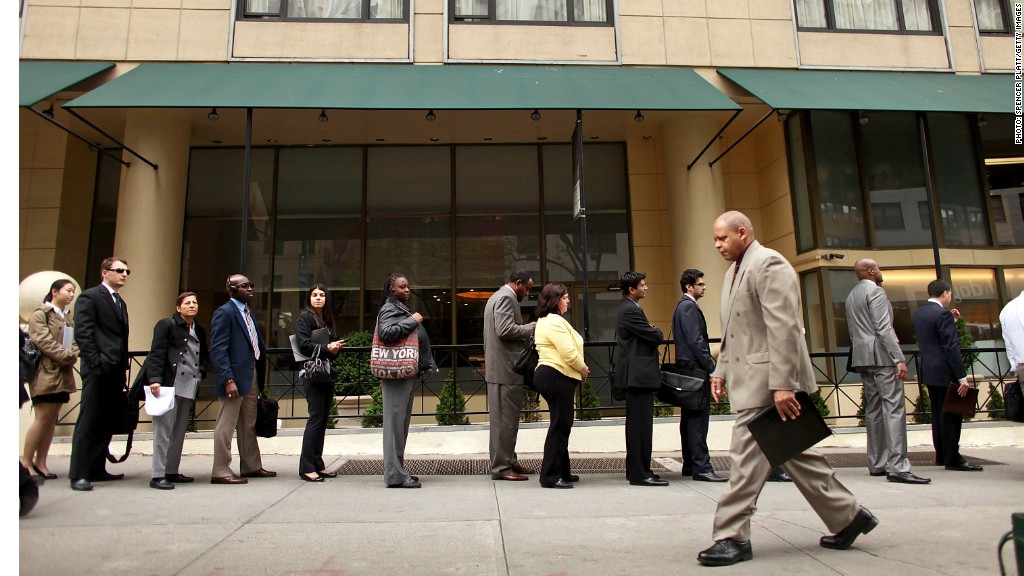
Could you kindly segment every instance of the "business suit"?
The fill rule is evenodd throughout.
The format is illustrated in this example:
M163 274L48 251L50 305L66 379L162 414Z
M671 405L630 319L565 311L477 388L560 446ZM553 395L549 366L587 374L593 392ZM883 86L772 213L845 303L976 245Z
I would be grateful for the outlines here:
M892 325L892 306L883 289L873 279L865 278L857 283L846 299L846 311L851 343L851 365L861 375L865 399L865 420L867 436L867 455L869 471L876 474L909 472L911 467L907 454L906 413L903 381L897 378L897 364L906 362Z
M126 371L128 367L128 349L129 323L127 307L123 300L118 304L105 284L101 284L81 292L75 308L76 328L74 336L80 350L82 386L78 420L74 431L69 476L72 481L106 477L105 460L112 435L109 429L109 407L115 403L126 382Z
M696 300L685 293L678 303L673 318L674 349L677 363L685 362L710 374L714 371L714 363L710 354L706 320ZM709 426L710 404L699 411L681 410L679 425L684 471L691 470L694 475L713 473L706 441Z
M774 404L774 391L802 391L813 393L817 387L801 324L800 286L797 276L791 265L776 251L762 246L754 239L741 255L741 261L730 266L724 278L721 308L722 348L713 377L724 379L728 386L731 404L737 415L733 429L730 451L732 463L728 489L720 499L714 520L713 536L715 540L731 539L746 542L750 536L750 521L759 495L771 471L771 466L749 432L747 425L760 409ZM853 494L836 479L834 471L821 454L806 450L782 465L805 498L830 531L838 532L852 523L860 509Z
M258 330L255 331L259 355L257 359L251 342L245 317L233 299L230 300L216 310L211 321L210 360L216 375L216 391L220 404L214 434L214 459L212 477L217 478L234 476L231 470L231 441L233 432L237 430L237 436L241 475L262 470L262 462L255 430L256 406L260 386L265 381L266 363L266 346ZM225 383L233 379L238 389L238 396L233 399L226 396Z
M664 338L661 330L650 325L644 312L637 302L624 295L618 307L616 325L617 352L614 379L615 388L625 389L626 401L625 435L626 439L626 476L633 483L653 478L654 474L650 468L653 439L653 397L660 385L660 368L658 348Z
M523 376L512 371L512 364L521 352L524 340L533 334L534 328L529 325L524 325L517 295L507 284L497 290L487 301L484 312L484 347L489 419L489 446L492 478L499 478L519 465L515 449L523 398Z
M927 385L932 407L932 432L936 463L956 467L965 462L959 451L959 445L963 416L944 413L944 406L948 385L966 377L966 370L963 364L959 342L952 313L937 302L930 300L919 307L913 315L912 320L920 351L919 381Z

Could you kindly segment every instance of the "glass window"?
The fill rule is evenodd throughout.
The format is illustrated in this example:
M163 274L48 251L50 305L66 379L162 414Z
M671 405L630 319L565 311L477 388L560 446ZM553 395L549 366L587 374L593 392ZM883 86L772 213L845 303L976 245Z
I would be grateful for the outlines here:
M488 21L497 23L506 22L540 22L574 24L610 24L611 0L492 0L450 0L454 21ZM490 12L493 5L494 13Z
M823 328L825 324L824 310L821 304L820 289L820 271L811 271L801 275L802 298L804 307L805 324L810 352L821 352L827 350L827 344Z
M929 137L934 158L933 162L945 242L947 246L991 246L991 241L987 213L987 203L983 196L974 143L974 136L969 123L970 116L963 114L952 114L928 113Z
M85 277L80 279L82 289L98 285L102 280L98 270L103 259L114 253L114 242L122 165L107 155L97 152L97 167L95 193L93 200L92 224L89 233L89 243L87 261L84 269L86 272Z
M1024 268L1004 268L1003 272L1007 290L1006 302L1020 295L1024 290Z
M978 116L978 122L981 139L981 147L985 161L985 174L989 197L990 212L999 246L1024 246L1024 161L1013 139L1013 117L1008 114Z
M1009 33L1009 20L1006 16L1011 13L1008 9L1006 0L974 0L978 28L981 33Z
M850 114L845 112L816 111L811 114L812 139L815 145L817 179L825 242L825 247L867 247L866 229L863 214L864 209Z
M903 246L927 246L931 245L930 216L923 221L917 217L920 202L927 206L927 192L925 186L925 176L916 115L912 113L902 113L873 112L864 117L867 121L861 124L864 166L872 211L875 245L880 247Z
M786 134L792 186L792 195L796 213L796 234L798 253L816 248L813 223L812 204L807 183L807 172L805 158L803 131L802 130L804 115L798 113L789 115L786 124Z
M959 310L968 330L975 341L975 346L982 347L996 346L996 339L1001 339L1001 331L998 324L998 318L1001 307L996 282L995 269L965 269L951 268L950 278L953 289L953 306Z
M251 19L336 20L404 20L407 12L407 0L241 0L243 7L242 18Z
M797 0L796 4L798 24L801 29L818 30L860 30L906 32L933 32L937 30L937 8L935 0Z

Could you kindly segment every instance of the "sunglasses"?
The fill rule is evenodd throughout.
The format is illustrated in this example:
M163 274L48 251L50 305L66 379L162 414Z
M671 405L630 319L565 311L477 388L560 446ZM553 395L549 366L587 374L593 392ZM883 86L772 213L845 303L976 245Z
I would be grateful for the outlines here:
M107 269L107 271L112 272L114 272L118 274L123 274L127 276L131 275L131 270L126 268L113 268L111 269Z

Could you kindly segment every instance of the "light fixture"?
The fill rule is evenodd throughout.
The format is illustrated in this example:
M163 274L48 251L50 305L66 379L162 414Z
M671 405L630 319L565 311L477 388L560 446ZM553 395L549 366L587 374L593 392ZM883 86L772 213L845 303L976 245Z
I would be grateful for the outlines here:
M49 106L46 110L42 111L42 114L47 117L52 119L54 116L54 104L51 102Z
M494 139L491 137L484 137L483 140L486 141L491 141Z
M634 119L637 122L642 122L646 119L645 118L641 111L637 109Z
M432 109L430 110L429 110L425 117L425 118L428 122L432 122L436 120L436 115Z
M828 261L836 259L844 259L845 255L841 253L836 253L830 252L822 255L821 258Z
M541 119L541 115L538 109L535 109L531 114L530 116L533 121L538 121Z
M215 144L221 144L222 142L222 140L218 139L214 139L210 141Z
M431 137L429 140L432 142L438 142L439 140L439 138L435 137Z
M783 112L779 109L777 112L777 118L778 122L782 123L786 121L788 114Z
M544 136L537 137L537 140L540 141L546 141L547 139L547 137L545 136Z
M212 108L208 115L208 119L211 121L218 121L219 119L219 115L217 112L217 108L215 107L213 108Z
M988 124L988 119L984 117L984 115L979 113L977 117L977 125L982 128L987 126Z
M272 138L268 138L267 140L266 138L266 142L272 144L277 143L277 139Z
M867 124L870 120L866 113L862 111L858 112L858 121L862 126Z
M329 119L324 108L322 108L320 113L318 117L318 121L324 123L328 122L330 120Z
M375 138L375 141L379 142L383 142L386 140L383 138Z
M329 138L322 138L321 141L323 143L329 143L333 141Z

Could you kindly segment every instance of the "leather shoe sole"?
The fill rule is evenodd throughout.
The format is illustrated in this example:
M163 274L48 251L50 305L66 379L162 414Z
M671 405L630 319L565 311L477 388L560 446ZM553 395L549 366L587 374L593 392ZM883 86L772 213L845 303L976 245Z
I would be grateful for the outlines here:
M496 480L519 481L523 481L528 480L528 477L511 470L508 471L495 479Z
M93 487L89 480L81 479L77 480L72 480L70 484L72 490L77 491L91 491Z
M877 472L873 471L869 471L869 475L873 477L878 477L887 476L887 472L883 471Z
M318 475L311 477L305 474L299 474L300 478L307 482L319 482L321 483L325 481L325 476Z
M562 480L574 483L579 482L580 478L578 475L574 474L569 474L571 475L567 478L563 478Z
M328 478L332 479L337 477L339 473L335 472L331 472L330 471L326 472L317 472L318 476L322 478Z
M233 476L216 477L212 477L210 483L213 484L246 484L248 483L247 479L238 476L232 475Z
M410 479L400 484L391 484L387 485L387 488L420 488L422 484L418 481L411 478Z
M726 566L735 564L739 562L752 560L753 556L750 542L739 542L733 539L725 539L715 543L713 546L699 553L697 559L702 565L709 566Z
M879 520L865 508L861 507L857 514L849 525L835 535L825 536L821 537L820 541L820 545L825 548L840 550L844 550L850 547L860 534L867 534L879 524Z
M728 481L728 479L720 476L714 473L705 473L701 474L696 474L692 476L693 480L698 481L719 483Z
M246 473L241 474L241 478L265 478L276 477L277 473L273 471L269 471L261 468L261 469L254 471Z
M124 473L115 474L107 473L103 474L89 479L91 482L95 482L112 481L120 480L124 478Z
M175 486L165 478L159 478L157 479L151 479L149 486L152 488L160 490L171 490L175 488Z
M636 486L668 486L669 482L665 480L661 480L652 476L651 478L648 478L640 480L630 480L629 484Z
M541 482L541 486L545 488L570 489L574 487L573 483L564 479L560 479L553 483L549 483Z
M181 474L174 474L172 475L166 475L165 478L169 481L173 483L189 483L194 482L194 478Z
M889 482L913 484L926 484L930 483L930 479L919 477L909 472L905 472L903 473L893 473L887 474L887 479Z
M979 472L983 470L982 466L977 465L966 462L956 466L945 466L945 470L958 471Z

